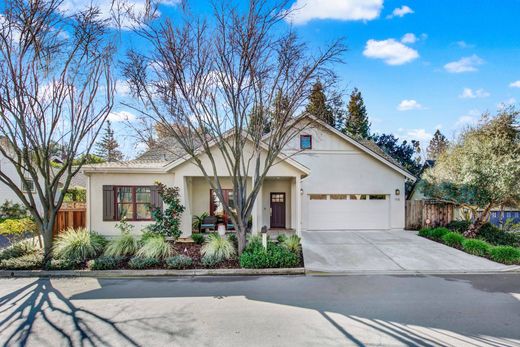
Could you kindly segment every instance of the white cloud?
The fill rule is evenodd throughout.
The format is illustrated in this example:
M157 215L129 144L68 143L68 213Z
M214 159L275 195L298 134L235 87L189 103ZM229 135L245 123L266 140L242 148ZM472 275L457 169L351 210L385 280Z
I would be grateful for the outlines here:
M464 88L462 92L459 96L459 98L467 99L482 98L489 97L490 95L491 94L483 89L480 89L474 90L470 88Z
M520 80L516 80L518 81L512 82L511 83L510 82L509 87L520 88Z
M414 43L419 39L414 35L416 34L411 33L407 33L401 38L401 42L404 43Z
M476 46L472 44L470 44L462 40L456 42L457 46L461 48L472 48Z
M383 0L297 0L288 11L292 11L288 17L288 21L297 24L303 24L315 19L328 19L349 21L362 20L372 20L378 17L383 7Z
M83 0L64 0L59 7L65 14L70 15L78 12L87 8L91 5L98 8L100 12L100 18L108 20L109 26L116 27L116 21L112 20L115 17L119 17L122 29L130 29L132 22L125 13L143 14L145 12L147 5L147 0L91 0L87 1ZM181 0L159 0L155 3L171 6L178 4ZM119 15L115 15L116 11L121 13Z
M445 70L451 73L458 73L471 72L478 71L477 66L483 64L485 61L476 55L471 55L473 56L465 57L461 58L460 60L451 62L444 65Z
M117 96L128 96L130 93L130 87L127 82L128 81L122 80L117 80L115 84L115 92Z
M381 59L388 65L399 65L407 63L419 57L419 55L417 51L399 42L394 39L390 39L379 41L371 39L367 41L363 54L368 58Z
M132 121L136 119L136 117L133 113L126 111L120 111L118 112L113 112L109 114L108 119L109 120L113 122Z
M423 106L415 100L411 99L404 99L406 100L402 100L397 107L397 110L402 111L416 110L423 109Z
M405 5L404 5L399 8L395 8L392 12L392 14L388 15L387 18L400 17L402 17L406 15L407 14L413 14L414 12L411 8Z
M424 129L411 129L407 132L407 136L412 139L415 139L421 141L429 141L433 136L432 134L428 132Z
M468 125L475 125L478 121L477 117L469 115L465 115L460 117L459 118L455 124L454 128L459 128Z

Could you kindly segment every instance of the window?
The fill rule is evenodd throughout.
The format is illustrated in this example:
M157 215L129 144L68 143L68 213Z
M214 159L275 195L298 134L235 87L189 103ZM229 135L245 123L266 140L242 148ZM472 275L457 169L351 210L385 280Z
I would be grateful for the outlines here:
M210 215L215 216L222 219L227 224L229 217L224 209L224 206L217 194L213 189L210 189ZM225 203L227 203L231 210L235 211L235 206L233 194L233 189L222 189L222 193Z
M284 203L285 198L285 194L281 193L272 193L271 196L271 202L275 202Z
M35 190L34 182L33 180L28 178L24 178L22 182L22 185L23 191L30 193L33 193Z
M312 136L310 135L300 135L300 149L304 150L307 149L312 149Z
M386 195L382 194L372 194L374 195L369 195L369 200L386 200Z
M347 194L331 194L330 197L331 200L347 200Z
M327 195L325 194L310 194L309 196L310 200L327 200Z
M151 213L152 197L151 187L147 186L119 186L115 188L116 218L119 220L124 217L131 221L150 220L152 219Z

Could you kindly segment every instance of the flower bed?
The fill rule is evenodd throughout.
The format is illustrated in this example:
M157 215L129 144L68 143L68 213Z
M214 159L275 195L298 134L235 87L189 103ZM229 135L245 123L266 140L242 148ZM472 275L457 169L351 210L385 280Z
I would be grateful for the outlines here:
M491 231L487 230L476 239L464 237L460 230L452 231L448 228L441 227L437 228L424 228L419 231L418 235L463 251L470 254L487 258L493 261L509 265L516 264L520 264L520 248L516 246L517 242L516 235L501 235L498 233L506 233L496 228ZM512 244L502 244L497 242L506 242L502 240L507 240ZM485 240L498 240L493 244Z

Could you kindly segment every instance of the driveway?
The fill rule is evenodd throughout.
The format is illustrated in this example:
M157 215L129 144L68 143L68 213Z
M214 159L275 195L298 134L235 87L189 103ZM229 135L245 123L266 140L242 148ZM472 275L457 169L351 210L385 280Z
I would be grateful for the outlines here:
M303 251L306 269L311 271L326 272L441 272L473 272L500 271L512 268L480 257L473 256L458 250L418 236L412 231L309 231L303 233L302 238Z

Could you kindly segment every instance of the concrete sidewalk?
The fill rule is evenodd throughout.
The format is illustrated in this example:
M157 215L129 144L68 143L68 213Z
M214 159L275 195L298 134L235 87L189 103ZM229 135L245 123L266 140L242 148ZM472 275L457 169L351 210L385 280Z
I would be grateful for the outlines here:
M516 268L512 266L508 266L490 261L484 258L478 257L418 236L412 231L308 231L303 233L302 240L306 271L332 272L336 273L349 272L389 272L394 273L405 272L487 272L506 271Z

